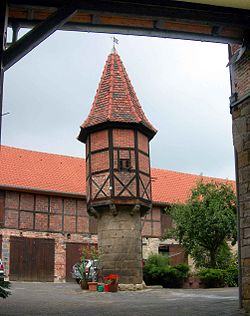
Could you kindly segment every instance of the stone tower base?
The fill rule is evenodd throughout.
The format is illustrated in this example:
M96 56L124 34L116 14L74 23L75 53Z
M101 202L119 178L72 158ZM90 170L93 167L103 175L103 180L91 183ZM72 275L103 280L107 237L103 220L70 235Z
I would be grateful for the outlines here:
M144 282L140 284L119 284L118 287L120 291L138 291L146 289L147 287Z
M119 206L115 208L111 208L108 206L98 208L98 238L100 262L104 277L110 274L118 274L120 278L119 283L126 284L142 284L143 279L142 270L142 254L141 231L141 223L140 212L134 212L134 206Z

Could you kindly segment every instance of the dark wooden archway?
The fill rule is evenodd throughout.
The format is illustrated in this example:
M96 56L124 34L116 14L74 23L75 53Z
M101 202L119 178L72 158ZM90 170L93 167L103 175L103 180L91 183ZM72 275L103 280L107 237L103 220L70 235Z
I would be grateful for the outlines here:
M249 48L250 20L250 7L230 7L211 5L215 3L220 4L220 0L212 1L204 1L209 4L194 3L190 0L177 1L171 0L93 0L86 1L80 0L3 0L0 3L0 105L0 145L1 139L3 86L4 72L8 69L35 47L58 29L80 31L115 33L151 36L206 41L232 44L236 43L242 45L242 48ZM237 107L250 98L249 93L239 99L232 91L231 108ZM8 25L13 28L13 39L11 45L6 49L6 31ZM31 31L17 41L17 35L19 27L33 27ZM236 171L238 169L236 154ZM249 173L246 178L250 180Z

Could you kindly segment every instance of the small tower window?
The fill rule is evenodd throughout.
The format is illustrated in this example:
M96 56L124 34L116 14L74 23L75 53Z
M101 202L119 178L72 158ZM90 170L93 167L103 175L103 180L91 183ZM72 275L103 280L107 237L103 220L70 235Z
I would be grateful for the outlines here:
M119 171L129 171L131 168L131 160L129 159L119 159L118 161L119 167Z

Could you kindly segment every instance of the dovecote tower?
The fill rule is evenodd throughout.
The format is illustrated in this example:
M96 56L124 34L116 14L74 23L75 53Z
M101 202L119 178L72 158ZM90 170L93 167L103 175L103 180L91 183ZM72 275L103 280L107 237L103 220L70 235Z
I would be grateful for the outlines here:
M141 233L141 218L151 207L151 190L149 142L155 134L156 130L147 119L140 105L125 68L118 54L114 48L112 53L108 56L92 107L87 118L81 126L81 130L78 139L86 145L87 206L89 214L96 217L98 221L98 244L101 263L104 275L116 272L120 277L120 283L135 284L142 283L142 256Z

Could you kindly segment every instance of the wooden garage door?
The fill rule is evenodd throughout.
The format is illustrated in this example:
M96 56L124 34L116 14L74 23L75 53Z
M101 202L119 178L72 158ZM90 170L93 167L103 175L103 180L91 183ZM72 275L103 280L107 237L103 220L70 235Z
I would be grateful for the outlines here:
M29 281L54 281L54 265L55 249L54 240L50 239L24 238L25 237L10 237L10 280Z

